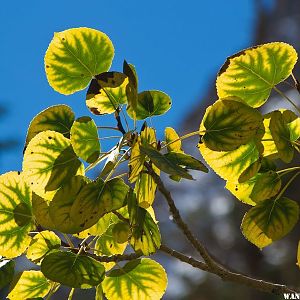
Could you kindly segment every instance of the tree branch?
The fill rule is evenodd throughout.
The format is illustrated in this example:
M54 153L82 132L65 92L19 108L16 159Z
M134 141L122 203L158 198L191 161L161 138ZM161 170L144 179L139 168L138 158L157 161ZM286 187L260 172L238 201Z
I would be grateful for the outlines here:
M159 177L148 163L144 163L149 173L153 178L155 183L157 184L158 190L162 193L166 200L169 206L170 211L175 221L178 226L183 232L186 237L202 257L206 263L208 265L214 268L221 268L213 259L202 244L198 241L182 218L178 210L170 193L166 188L164 184Z
M251 287L255 289L260 291L278 295L285 293L299 293L300 290L298 289L288 287L285 285L273 283L266 281L257 279L241 274L230 271L224 268L218 270L212 269L205 263L197 260L191 257L189 257L168 247L164 245L161 245L160 250L165 253L173 257L194 267L207 272L215 274L223 280L233 282Z
M230 271L222 265L215 261L203 245L198 241L182 218L169 191L166 188L160 177L155 173L150 164L144 163L150 175L153 177L154 181L157 185L158 190L162 193L168 204L171 213L177 225L183 232L186 237L203 258L205 262L198 261L191 257L188 257L181 253L171 249L164 245L161 246L160 250L174 257L199 269L212 273L216 275L225 281L229 281L248 286L261 291L279 295L283 293L295 293L300 292L300 289L291 288L281 284L277 284L257 279L238 273Z

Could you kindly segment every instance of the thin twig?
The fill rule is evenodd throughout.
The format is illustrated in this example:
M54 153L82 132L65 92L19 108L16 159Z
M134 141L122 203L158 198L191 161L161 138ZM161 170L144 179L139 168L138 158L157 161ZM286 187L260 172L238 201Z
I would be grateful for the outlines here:
M242 274L233 272L224 268L216 270L217 269L212 269L205 263L194 259L172 249L164 245L161 245L160 250L175 258L179 259L179 260L188 264L194 267L214 274L221 278L222 280L227 281L233 282L251 287L255 289L260 291L278 295L282 295L284 293L298 293L299 289L292 288L285 285L279 284L274 283L258 279L253 278Z

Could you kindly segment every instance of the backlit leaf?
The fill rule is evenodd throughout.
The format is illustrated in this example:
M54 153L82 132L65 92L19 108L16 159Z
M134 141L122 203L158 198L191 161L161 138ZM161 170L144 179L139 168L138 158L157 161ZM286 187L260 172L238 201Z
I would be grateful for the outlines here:
M82 165L73 150L69 139L66 138L60 133L52 131L44 131L35 136L28 145L24 154L23 167L24 175L30 183L33 190L38 194L40 190L48 191L52 191L57 189L61 186L79 171Z
M148 145L149 146L141 146L140 148L142 153L148 156L151 160L156 166L158 168L162 171L168 174L173 175L179 176L186 179L193 179L191 175L183 168L176 164L171 160L167 158L167 156L162 154L152 146Z
M161 115L165 113L170 109L172 102L170 97L166 94L160 91L152 90L150 91L145 91L138 94L138 101L136 111L136 119L138 120L142 120L152 116L159 115ZM134 118L133 110L130 107L127 111L129 116L132 118Z
M81 117L76 120L73 125L71 129L71 142L73 149L77 156L89 163L92 163L98 159L100 152L100 145L97 127L94 121L89 117Z
M86 99L86 104L89 109L93 113L97 115L107 114L115 112L120 105L127 103L127 87L129 84L129 79L125 74L117 72L107 72L94 76L96 77L92 80L87 92Z
M128 198L128 208L130 223L132 229L132 233L130 243L133 248L136 252L141 251L145 255L149 255L155 253L159 248L161 244L161 237L159 229L157 224L148 211L143 208L139 207L136 198L135 194L131 191Z
M167 150L170 152L183 152L182 148L182 144L178 134L177 133L172 127L166 127L165 130L165 141L167 146Z
M90 257L83 255L78 255L72 252L57 251L50 254L45 257L41 265L41 269L44 275L49 279L55 282L58 282L64 285L75 288L90 288L99 284L104 279L104 275L105 270L102 264Z
M26 182L22 173L16 172L10 172L0 176L0 255L9 258L13 258L22 254L26 249L30 243L31 239L28 235L29 232L34 229L31 202L31 192L30 188Z
M291 162L293 158L294 153L294 149L292 144L290 141L290 131L285 122L283 115L280 111L273 111L271 117L269 126L272 137L280 158L282 160L287 163Z
M280 239L290 232L297 222L299 217L299 207L297 203L287 198L283 197L283 198L272 200L266 200L258 204L247 212L244 217L241 226L242 232L247 239L261 249L267 246L273 242Z
M118 254L123 254L125 250L128 243L127 241L120 243L117 242L114 237L112 231L115 225L116 224L113 224L109 226L109 228L97 239L94 249L95 247L94 253L97 255L106 255L108 256ZM114 262L109 262L111 263L105 263L103 264L106 270L107 271L111 269L115 264Z
M27 250L26 256L27 258L35 263L39 263L48 252L54 249L55 249L59 248L61 244L61 240L60 239L54 232L48 231L42 231L37 234L33 237L31 242Z
M297 60L297 54L294 48L287 44L279 42L276 42L250 48L233 55L227 59L225 63L220 70L218 76L216 84L219 98L224 98L230 96L236 96L242 99L244 102L253 107L258 107L265 103L267 100L273 87L290 76L291 73Z
M207 173L208 171L207 167L200 161L193 157L187 154L183 153L174 152L170 152L166 154L165 153L165 157L171 161L178 165L183 166L188 169L196 170L200 171L205 172Z
M300 240L298 243L297 258L297 264L300 269Z
M159 263L147 258L140 259L128 262L124 267L112 270L104 280L102 285L104 293L108 300L158 300L162 298L167 286L167 276L165 271Z
M205 131L202 137L203 141L208 148L215 151L231 151L236 149L240 146L249 142L252 138L256 136L258 131L262 126L263 119L261 114L256 110L241 102L229 99L222 99L217 101L206 110L201 126L200 135L202 135L201 131Z
M75 176L66 184L61 187L57 192L52 200L49 204L49 214L52 222L57 230L64 233L76 233L82 231L82 229L79 222L74 221L71 217L71 210L73 204L83 187L87 185L87 179L81 176Z
M33 298L43 297L47 295L51 288L51 283L44 276L42 272L38 271L31 270L29 271L24 271L16 284L10 292L7 299L14 300L21 300Z
M127 109L132 111L133 118L135 121L136 117L136 113L138 101L138 81L137 74L135 68L132 64L128 64L124 59L123 68L123 70L124 74L128 76L129 81L129 85L127 85L126 89L126 93L128 102Z
M25 147L27 146L31 139L39 133L43 131L49 130L58 132L62 134L67 138L71 137L70 136L70 130L75 118L74 114L70 107L66 105L56 105L48 108L44 110L34 117L30 124L28 129L26 138Z
M13 279L15 266L15 262L14 261L3 258L0 258L0 290L9 284Z
M262 145L253 140L248 143L249 144L241 145L238 149L231 151L215 151L211 150L202 143L198 144L199 149L203 157L209 166L221 177L226 180L233 182L237 182L241 174L253 163L258 160L263 150Z
M264 200L269 199L277 194L280 190L281 186L281 182L280 178L275 171L270 171L266 173L259 173L255 176L248 180L242 183L236 183L228 181L226 184L226 188L241 201L247 204L255 206L257 202L258 203Z
M108 181L104 183L102 179L99 178L96 182L92 182L83 187L77 197L72 206L71 213L71 217L74 222L80 226L81 230L87 229L97 223L100 217L111 211L119 209L125 205L126 195L128 191L129 187L125 184L123 180L119 178L115 178Z
M110 68L114 54L114 49L112 43L108 37L103 33L94 29L86 28L74 28L56 33L47 50L45 57L45 71L50 85L57 91L67 95L83 89L88 85L93 76L105 72Z

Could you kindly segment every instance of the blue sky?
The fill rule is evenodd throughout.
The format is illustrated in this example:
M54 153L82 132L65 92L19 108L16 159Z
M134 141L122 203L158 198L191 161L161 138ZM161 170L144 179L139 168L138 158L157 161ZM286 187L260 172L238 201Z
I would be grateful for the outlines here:
M1 173L11 170L21 170L22 150L28 124L35 114L49 106L60 103L68 104L73 108L77 116L90 115L85 105L85 91L69 96L60 95L51 89L47 82L44 72L43 57L54 32L80 26L91 27L106 32L113 42L116 52L112 69L121 71L123 58L135 65L138 72L140 89L158 89L167 93L172 97L173 105L170 111L164 116L153 121L161 135L164 126L178 127L183 117L205 97L207 88L226 57L250 44L255 20L254 1L250 0L183 1L99 1L58 0L46 1L29 0L31 1L2 1L0 9L0 25L1 45L0 49L1 65L1 86L0 103L8 108L8 113L0 123L1 140L11 136L19 141L19 146L13 151L0 154L0 169ZM97 125L107 124L108 120L96 117Z

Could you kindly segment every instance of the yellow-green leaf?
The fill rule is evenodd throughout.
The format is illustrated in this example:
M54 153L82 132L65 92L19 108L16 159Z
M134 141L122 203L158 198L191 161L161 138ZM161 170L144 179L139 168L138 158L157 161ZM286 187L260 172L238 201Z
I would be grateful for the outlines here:
M83 187L87 185L87 179L81 176L75 176L66 184L61 187L57 192L52 200L49 204L49 214L52 221L54 225L56 230L65 233L77 233L83 230L81 229L79 222L74 221L71 217L71 211L73 204Z
M237 183L228 181L226 184L226 188L241 201L247 204L255 206L258 203L264 200L269 199L274 196L280 191L281 185L281 180L275 171L270 171L266 173L259 173L255 176L248 180L242 183Z
M131 64L129 64L124 60L123 66L123 70L124 74L128 76L129 81L129 85L127 85L126 90L127 98L128 102L127 109L132 111L133 118L135 121L136 117L136 112L138 101L138 79L135 67Z
M27 146L31 139L39 133L43 131L49 130L58 132L62 134L67 138L71 137L70 136L70 130L75 118L75 116L72 110L69 106L65 105L56 105L48 108L44 110L34 117L30 124L28 129L26 138L25 147Z
M31 270L29 271L24 271L21 275L19 279L16 284L10 292L7 299L14 300L21 300L33 298L44 297L47 295L51 288L51 283L45 277L42 272L38 271Z
M247 212L244 217L241 226L242 232L249 241L261 249L267 246L273 242L280 239L290 232L297 222L299 217L299 207L297 203L287 198L283 197L283 198L272 200L266 200L258 204Z
M146 209L153 204L153 202L155 198L156 188L157 186L152 176L146 173L140 173L137 180L135 184L134 191L137 197L138 205ZM160 175L160 171L154 164L152 167L154 171L157 175Z
M93 163L98 159L100 152L100 145L97 127L94 121L90 117L81 117L76 120L73 125L71 129L71 142L73 149L77 156L89 163Z
M258 107L265 103L267 100L273 87L284 80L289 77L297 61L297 53L293 47L287 44L280 42L275 42L247 49L235 54L228 58L220 70L217 79L216 85L219 98L224 98L230 96L236 96L242 99L244 102L253 107Z
M125 250L128 243L129 242L125 241L122 243L118 243L115 239L113 235L113 229L115 225L116 224L111 224L108 228L96 241L94 253L99 256L102 255L106 255L108 256L118 254L123 254ZM103 264L106 270L107 271L111 269L115 264L114 262L109 262L111 263L105 263Z
M120 105L127 103L127 91L129 83L129 79L125 74L117 72L106 72L96 76L91 82L87 92L86 99L86 104L89 109L93 113L97 115L107 114L115 112Z
M19 172L9 172L0 176L0 255L9 258L13 258L22 254L26 249L30 243L31 239L28 235L29 232L34 229L31 202L31 192L30 188L26 182L23 174Z
M160 232L158 226L156 222L148 211L143 208L139 207L134 192L130 191L128 199L128 208L130 224L132 231L130 242L131 245L135 251L141 251L145 255L149 255L155 253L158 248L159 250L161 243L161 237Z
M45 69L48 81L53 88L60 93L67 95L83 89L88 85L93 76L105 72L110 68L114 54L114 49L111 41L105 34L97 30L88 28L74 28L56 33L47 50L45 57Z
M104 280L105 270L102 264L90 257L83 255L79 255L72 252L57 251L52 253L51 253L44 258L41 265L41 270L46 277L54 282L58 282L64 285L75 288L90 288L97 285Z
M37 223L46 228L54 230L55 226L50 216L49 209L49 203L50 201L43 198L33 192L32 195L32 203L33 213Z
M198 144L199 149L203 157L209 166L221 177L226 180L230 180L232 183L237 182L241 174L253 163L258 160L263 150L261 144L256 142L256 140L251 140L248 144L242 145L237 149L232 151L215 151L211 150L202 143Z
M129 262L123 267L111 271L104 280L102 285L104 293L108 300L157 300L161 299L167 288L167 275L163 267L158 263L148 258L144 258Z
M154 90L150 90L152 91L145 91L141 93L138 94L138 101L136 109L135 114L137 120L142 120L152 116L159 115L161 115L165 113L170 109L172 102L170 97L166 94L160 91ZM133 111L130 107L127 111L129 116L134 119L134 116Z
M205 145L210 149L216 151L231 151L236 149L240 146L249 142L254 137L255 137L262 126L263 119L261 114L256 110L241 102L229 99L222 99L217 101L207 109L201 124L200 134ZM204 135L201 134L203 130Z
M183 168L178 165L171 160L167 158L167 156L162 154L152 146L150 145L146 145L144 146L140 146L140 147L142 154L147 155L155 165L158 168L162 171L168 174L173 175L179 176L186 179L193 179L191 175Z
M74 222L80 226L81 230L84 230L92 226L98 222L99 218L109 212L119 209L125 205L126 196L129 188L122 179L118 178L114 178L104 183L102 179L99 178L96 182L89 183L82 188L72 206L71 211L71 217Z
M167 150L170 152L183 152L182 148L182 144L178 134L177 133L172 127L166 127L165 130L165 141L167 146Z
M69 139L66 138L60 133L52 131L45 131L36 135L29 143L24 154L23 167L24 174L30 184L32 189L39 195L39 191L51 191L56 190L66 182L79 171L82 165L73 150Z
M61 240L60 239L54 232L50 231L42 231L37 234L33 237L31 242L27 250L26 257L30 260L37 264L41 263L40 262L49 251L59 248L61 244Z
M284 122L288 128L290 133L289 139L293 142L297 140L300 136L300 118L293 112L289 110L279 110L281 111L283 116Z
M293 158L294 153L294 149L292 144L290 141L290 132L288 127L286 126L285 121L281 112L279 111L273 111L271 116L270 123L270 131L278 152L278 154L281 160L287 163L291 162Z

